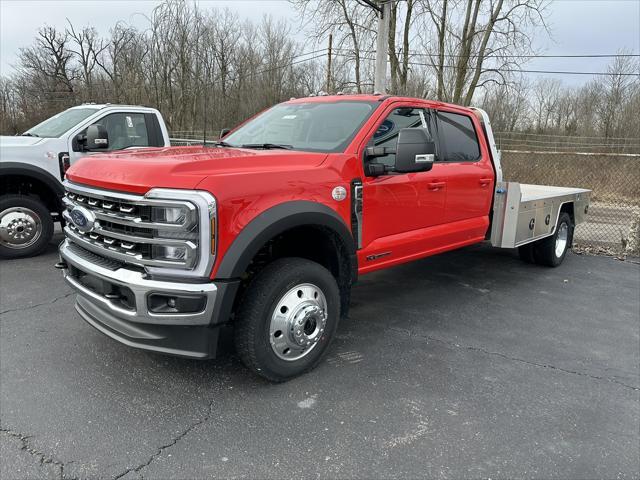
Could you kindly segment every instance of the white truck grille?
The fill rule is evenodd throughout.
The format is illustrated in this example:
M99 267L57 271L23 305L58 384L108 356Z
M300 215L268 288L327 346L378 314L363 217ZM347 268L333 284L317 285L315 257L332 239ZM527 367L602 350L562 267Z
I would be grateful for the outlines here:
M215 200L208 192L156 189L143 196L100 190L77 185L67 181L64 201L65 235L75 244L100 256L145 268L149 271L178 273L201 276L208 275L215 253Z

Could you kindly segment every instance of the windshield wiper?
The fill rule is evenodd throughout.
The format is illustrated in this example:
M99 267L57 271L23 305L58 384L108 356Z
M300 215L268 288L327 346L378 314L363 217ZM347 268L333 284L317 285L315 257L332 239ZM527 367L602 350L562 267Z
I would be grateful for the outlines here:
M38 135L28 132L26 132L21 135L21 136L34 137L39 137Z
M226 147L231 148L236 147L224 141L216 141L212 143L215 145L213 146L220 147Z
M241 148L258 149L285 149L289 150L293 148L293 146L284 144L266 143L257 143L255 144L245 144L241 145Z

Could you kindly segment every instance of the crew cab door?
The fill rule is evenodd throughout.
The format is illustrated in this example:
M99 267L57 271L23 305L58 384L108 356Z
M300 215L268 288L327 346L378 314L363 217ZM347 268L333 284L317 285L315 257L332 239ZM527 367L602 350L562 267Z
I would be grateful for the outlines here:
M489 224L489 214L494 190L495 176L486 142L481 126L476 117L450 108L437 109L437 126L440 155L447 189L444 222L450 225L450 243L466 242L475 238L478 242L484 238Z
M105 127L109 136L109 148L91 151L83 150L77 140L78 135L84 135L89 125L85 125L72 135L69 140L69 146L70 164L78 159L91 154L117 151L132 148L138 148L154 146L164 146L164 140L155 114L145 112L123 111L109 113L91 123L91 125L100 124Z
M361 249L358 254L361 273L381 267L387 264L417 256L429 248L429 231L444 222L446 186L441 164L435 163L432 169L428 171L409 173L397 173L391 172L375 177L363 177L362 186ZM422 104L416 103L394 103L389 106L374 129L370 132L360 151L360 157L367 161L364 155L366 147L387 147L395 150L399 131L403 128L425 128L433 139L435 121L432 111ZM393 167L395 163L395 154L389 154L383 157L377 157L373 161Z

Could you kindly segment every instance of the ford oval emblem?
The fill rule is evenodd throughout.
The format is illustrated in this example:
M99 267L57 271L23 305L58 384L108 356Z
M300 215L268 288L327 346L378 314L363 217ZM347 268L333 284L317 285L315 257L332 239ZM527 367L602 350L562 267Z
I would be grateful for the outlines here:
M88 232L92 230L94 226L95 222L95 215L89 210L83 207L77 206L71 210L70 215L72 221L75 227L79 230L83 232Z

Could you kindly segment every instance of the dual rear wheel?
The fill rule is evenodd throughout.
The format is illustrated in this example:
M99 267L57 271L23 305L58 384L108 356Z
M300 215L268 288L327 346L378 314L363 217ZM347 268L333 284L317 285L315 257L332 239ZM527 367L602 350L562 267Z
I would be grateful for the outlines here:
M526 262L555 267L559 266L563 261L568 251L571 247L574 226L568 213L562 212L558 219L557 227L553 235L532 243L524 245L518 248L520 258Z

